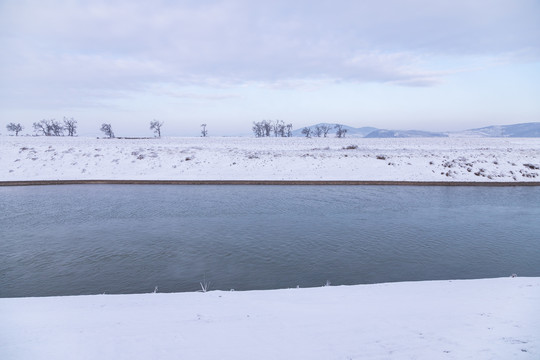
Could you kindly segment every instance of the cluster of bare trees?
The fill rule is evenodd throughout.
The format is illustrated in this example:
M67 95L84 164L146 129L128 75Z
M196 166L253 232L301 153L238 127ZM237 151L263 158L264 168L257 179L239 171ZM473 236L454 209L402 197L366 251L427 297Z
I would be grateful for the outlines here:
M314 128L306 127L302 129L301 133L308 138L313 136L316 137L322 137L320 136L326 137L332 128L336 129L336 137L341 138L345 137L347 130L343 128L343 125L337 124L333 126L325 124L321 124L323 125L318 125Z
M253 131L256 137L268 137L272 136L279 137L292 137L292 124L286 124L281 120L269 121L271 120L261 120L263 121L253 123L252 131Z
M33 129L37 135L52 136L75 136L77 129L77 122L74 118L70 118L64 117L63 121L61 122L54 119L44 119L38 122L33 122Z

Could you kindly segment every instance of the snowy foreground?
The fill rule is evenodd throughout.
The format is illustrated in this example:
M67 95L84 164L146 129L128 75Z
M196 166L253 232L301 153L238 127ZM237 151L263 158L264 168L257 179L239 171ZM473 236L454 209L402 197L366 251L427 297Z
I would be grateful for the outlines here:
M73 296L65 297L0 299L0 359L280 359L540 359L540 278L517 278L477 280L437 281L259 291L156 294Z
M540 181L540 138L409 138L405 139L321 138L227 138L223 137L195 138L128 139L102 139L78 137L24 137L2 136L0 140L0 181L33 180L279 180L346 180L503 182Z

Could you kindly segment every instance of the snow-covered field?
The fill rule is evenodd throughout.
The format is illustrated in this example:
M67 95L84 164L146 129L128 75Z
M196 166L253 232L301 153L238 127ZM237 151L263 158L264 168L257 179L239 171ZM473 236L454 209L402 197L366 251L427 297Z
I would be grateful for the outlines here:
M24 137L2 136L0 140L0 181L33 180L222 180L344 180L505 182L540 181L540 138L408 138L404 139L322 138L236 138L216 137L202 138L102 139L78 137Z
M42 298L0 299L0 359L7 359L228 359L492 359L540 359L540 278L517 278L479 280L438 281L258 291L123 295L104 295Z
M375 359L540 359L540 278L517 278L419 282L262 291L124 295L102 295L67 297L0 299L0 359ZM39 180L346 180L507 182L540 181L540 139L498 138L341 139L331 138L173 138L151 139L101 139L77 137L4 137L0 138L0 181Z

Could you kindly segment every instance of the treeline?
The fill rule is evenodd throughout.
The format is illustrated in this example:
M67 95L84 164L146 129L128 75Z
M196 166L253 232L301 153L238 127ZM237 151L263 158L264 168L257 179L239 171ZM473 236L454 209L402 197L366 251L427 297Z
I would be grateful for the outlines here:
M73 118L64 117L62 122L52 119L45 119L33 123L33 128L36 135L49 136L75 136L77 132L77 121ZM257 122L253 122L252 131L256 137L293 137L292 131L293 127L292 123L287 124L282 120L264 120ZM312 128L308 127L304 127L300 132L307 137L327 137L329 133L332 129L336 129L336 137L340 138L345 137L347 130L343 128L343 125L337 124L333 126L326 124L322 124ZM153 119L150 123L150 128L154 133L156 137L161 137L161 130L164 122ZM9 132L14 132L16 136L25 128L21 124L11 122L6 127ZM100 129L107 137L111 138L115 137L111 124L103 123ZM208 137L207 124L201 124L201 137Z

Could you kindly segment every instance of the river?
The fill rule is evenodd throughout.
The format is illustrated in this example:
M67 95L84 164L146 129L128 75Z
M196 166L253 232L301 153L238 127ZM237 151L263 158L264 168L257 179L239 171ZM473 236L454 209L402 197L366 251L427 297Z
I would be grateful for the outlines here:
M0 297L7 297L129 293L160 292L197 291L205 281L211 290L243 290L323 286L328 282L335 285L427 280L481 278L511 276L540 276L540 187L309 186L117 185L61 185L61 186L0 187Z

